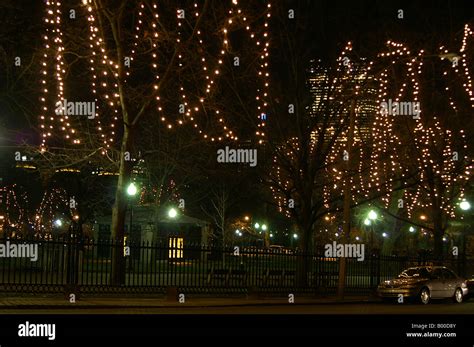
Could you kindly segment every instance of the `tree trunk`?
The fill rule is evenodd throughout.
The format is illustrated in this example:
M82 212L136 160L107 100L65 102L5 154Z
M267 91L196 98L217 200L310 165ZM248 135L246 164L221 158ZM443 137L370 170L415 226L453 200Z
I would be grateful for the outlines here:
M124 230L127 206L126 185L130 182L132 165L131 161L126 159L126 154L130 155L131 139L131 134L129 128L125 124L124 129L124 134L122 140L118 178L117 187L115 197L115 201L112 212L112 237L114 246L112 252L112 261L111 284L116 285L121 285L125 283L125 269L124 246Z
M434 245L433 256L435 260L441 260L443 256L443 240L442 240L444 232L442 220L442 212L440 211L433 211L433 231Z
M308 274L310 270L310 263L311 259L310 254L310 246L309 248L311 237L311 226L305 226L300 228L301 232L300 245L300 249L297 255L297 274L296 272L297 279L297 284L298 288L303 288L308 286Z

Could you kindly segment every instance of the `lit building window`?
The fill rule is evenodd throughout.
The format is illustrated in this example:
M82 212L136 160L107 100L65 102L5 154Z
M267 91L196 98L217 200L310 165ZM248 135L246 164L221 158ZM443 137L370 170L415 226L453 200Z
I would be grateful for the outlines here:
M179 259L183 258L183 248L184 238L172 237L169 240L169 258L172 259Z

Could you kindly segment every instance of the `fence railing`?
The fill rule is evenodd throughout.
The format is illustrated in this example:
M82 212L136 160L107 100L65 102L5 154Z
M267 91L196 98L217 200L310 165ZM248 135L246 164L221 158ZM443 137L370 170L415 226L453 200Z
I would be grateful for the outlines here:
M306 254L295 251L276 251L268 249L225 247L214 247L209 245L181 244L167 240L155 242L123 243L107 240L60 238L47 240L37 239L0 239L0 291L29 292L33 291L62 292L71 287L84 293L114 292L120 290L136 292L164 292L167 287L176 287L189 293L245 293L252 291L272 293L295 292L330 294L335 292L338 283L339 259L326 257L322 254ZM363 262L353 258L346 258L346 292L351 293L370 293L382 281L392 278L410 266L435 264L433 260L421 257L411 257L389 256L368 252ZM436 260L436 264L444 264L462 276L472 276L474 272L474 261L463 257ZM124 279L120 286L112 283L113 264L112 256L114 251L124 254Z

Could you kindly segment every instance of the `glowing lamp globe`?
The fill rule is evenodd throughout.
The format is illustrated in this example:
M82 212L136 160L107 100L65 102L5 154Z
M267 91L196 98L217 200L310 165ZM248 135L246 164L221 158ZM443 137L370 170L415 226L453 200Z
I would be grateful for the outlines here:
M130 196L132 196L136 195L137 191L137 188L135 184L133 183L132 183L128 186L127 190L127 194Z
M464 200L459 204L461 205L459 205L462 210L466 211L470 209L471 207L470 203L468 201Z

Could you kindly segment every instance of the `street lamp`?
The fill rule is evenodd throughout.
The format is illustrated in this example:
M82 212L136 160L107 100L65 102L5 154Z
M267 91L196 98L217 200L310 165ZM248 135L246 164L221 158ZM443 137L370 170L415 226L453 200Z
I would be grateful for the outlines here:
M127 188L127 193L128 195L133 197L137 193L137 189L136 185L132 182L132 184L131 182Z
M266 224L262 224L261 228L262 228L263 231L266 231L267 229L267 225Z
M254 225L255 229L259 229L260 228L260 224L259 223L255 223Z
M53 227L51 231L52 231L53 235L58 235L62 232L64 232L64 225L65 221L64 221L59 217L53 221ZM15 226L15 224L10 224L10 226L14 228Z
M470 209L471 207L471 205L467 200L463 200L459 205L461 209L461 210L466 211Z
M298 239L298 235L297 233L293 233L290 239L290 246L293 247L293 243L295 239L296 240Z
M409 232L413 235L412 239L413 247L416 251L418 247L418 236L415 234L416 230L414 226L411 226L409 228ZM407 242L407 247L409 248L408 243ZM407 251L408 252L409 249Z
M173 218L173 219L177 217L178 213L176 209L174 208L170 208L168 211L168 216L169 218Z
M377 213L373 210L370 210L367 217L364 221L364 224L367 226L371 226L371 253L373 249L374 239L374 229L372 225L372 221L375 221L378 217Z
M464 199L464 200L460 202L459 207L460 207L462 211L466 212L466 211L470 210L471 206L471 205L468 201ZM467 227L465 222L464 224L463 233L462 237L463 243L463 255L465 258L466 246L466 233Z
M370 210L368 215L368 219L371 220L376 220L378 218L377 214L374 210Z
M135 184L132 181L127 188L127 193L130 199L129 198L130 210L130 216L129 235L133 234L132 233L132 229L133 215L133 208L132 199L136 194L138 190Z

